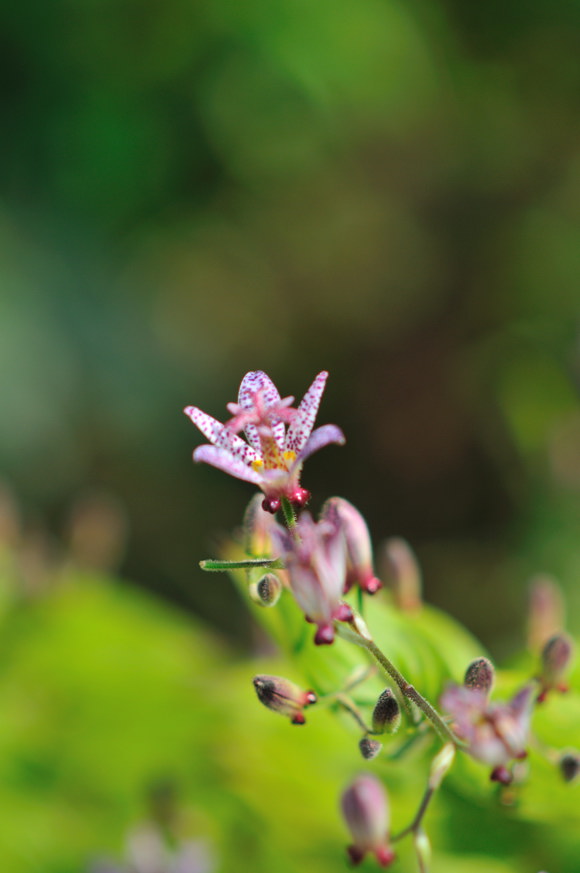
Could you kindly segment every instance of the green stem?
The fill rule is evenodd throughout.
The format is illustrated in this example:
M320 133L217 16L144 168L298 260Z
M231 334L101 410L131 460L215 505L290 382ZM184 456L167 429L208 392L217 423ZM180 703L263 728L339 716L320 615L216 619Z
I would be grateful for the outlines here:
M236 561L224 561L209 559L203 560L198 563L201 569L208 571L228 571L238 569L244 569L248 570L254 568L283 569L284 565L280 559L262 558L264 559L251 559Z
M356 643L367 649L384 670L396 684L403 697L415 703L431 723L444 742L450 742L455 746L460 748L464 746L429 702L413 687L380 649L373 640L357 632L354 623L348 623L349 632L346 638L352 640L352 631L357 634ZM340 635L341 624L337 622L336 626Z
M413 820L410 825L409 825L397 834L391 837L391 841L395 842L401 839L410 833L416 832L419 828L434 793L435 789L430 786L428 786L424 794L419 807Z
M373 733L366 724L360 712L353 702L345 695L339 692L336 696L336 700L354 719L365 734Z

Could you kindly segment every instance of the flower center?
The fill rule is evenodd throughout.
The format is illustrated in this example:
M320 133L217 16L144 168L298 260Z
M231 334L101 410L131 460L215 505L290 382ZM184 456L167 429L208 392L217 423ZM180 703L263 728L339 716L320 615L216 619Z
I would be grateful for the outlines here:
M293 450L281 451L275 439L272 437L261 436L261 440L262 458L254 460L252 464L253 469L258 472L263 469L270 470L278 469L288 471L296 458L296 454Z

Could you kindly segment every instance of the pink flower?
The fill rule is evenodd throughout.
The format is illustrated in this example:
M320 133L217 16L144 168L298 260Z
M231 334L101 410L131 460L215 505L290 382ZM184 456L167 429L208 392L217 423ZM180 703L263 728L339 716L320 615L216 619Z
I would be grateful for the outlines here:
M357 777L345 791L341 799L342 812L353 839L353 843L347 850L354 865L360 863L368 852L373 853L381 866L385 867L393 861L395 856L389 844L390 811L386 792L382 785L374 776L364 774Z
M340 600L343 592L346 576L346 552L344 535L340 528L327 521L314 522L309 513L303 513L298 520L295 534L278 525L274 533L274 538L279 549L289 577L291 591L307 619L317 625L315 644L328 644L334 641L333 620L350 620L353 610Z
M533 687L529 684L516 694L508 704L489 703L487 691L480 688L450 685L441 697L441 706L454 717L454 728L458 736L468 744L468 751L475 758L492 767L492 779L503 782L509 782L512 778L505 766L513 759L519 759L526 756L525 748L527 741L533 695Z
M343 432L336 425L328 425L312 430L328 374L325 370L317 375L297 409L292 407L293 397L281 399L277 388L263 370L246 373L239 390L238 402L228 404L228 410L234 416L224 425L194 406L187 407L184 411L212 445L199 446L194 452L194 460L204 462L216 467L235 477L258 485L265 494L263 508L276 513L283 497L300 506L304 505L309 497L309 492L300 487L299 478L304 460L321 448L331 443L344 444ZM246 434L247 442L237 435L242 431Z

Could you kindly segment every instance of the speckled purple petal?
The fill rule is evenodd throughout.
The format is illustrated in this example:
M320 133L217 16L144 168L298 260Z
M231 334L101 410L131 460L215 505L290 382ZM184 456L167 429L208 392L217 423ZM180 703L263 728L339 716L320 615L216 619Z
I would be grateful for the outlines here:
M221 448L248 465L254 461L261 458L261 454L232 432L224 425L196 407L191 406L184 409L185 413L212 444Z
M313 428L328 374L326 371L322 371L316 377L301 402L294 418L288 429L285 446L286 450L291 450L299 454L307 442Z
M245 375L240 386L238 398L239 405L245 409L252 409L254 405L253 395L260 390L266 407L275 405L280 402L280 393L268 375L263 371L251 371ZM252 424L248 424L244 429L249 442L256 450L260 451L261 444L257 428ZM272 427L274 437L281 450L284 446L285 430L284 424L280 422Z
M339 427L329 424L316 429L311 435L301 452L298 454L297 463L301 464L304 460L317 451L327 445L332 443L342 445L346 442L344 435Z
M226 450L215 446L207 445L199 446L192 455L195 462L204 462L221 470L236 478L253 483L253 484L260 485L262 481L262 476Z

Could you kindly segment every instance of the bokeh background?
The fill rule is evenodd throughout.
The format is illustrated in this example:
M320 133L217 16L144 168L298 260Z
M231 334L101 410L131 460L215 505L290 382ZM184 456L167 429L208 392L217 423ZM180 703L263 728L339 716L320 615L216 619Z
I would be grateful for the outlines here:
M210 629L216 649L234 662L253 651L253 630L226 578L204 578L197 565L239 521L252 491L247 485L191 463L191 450L203 440L180 410L191 403L222 419L245 371L264 368L285 394L300 398L320 368L331 373L319 420L341 425L348 442L311 458L304 477L315 511L329 494L344 495L364 511L378 551L384 538L401 534L413 544L424 569L425 598L459 618L499 658L509 658L523 644L527 585L537 573L557 577L567 595L569 628L578 631L578 512L580 508L580 293L580 5L566 0L467 4L450 0L316 0L75 0L31 1L3 7L1 32L0 251L0 469L3 480L1 528L8 564L5 668L28 657L34 639L47 676L63 675L91 638L107 639L110 619L89 599L104 597L183 625ZM93 617L92 630L69 637L53 628L53 666L33 629L61 609ZM29 760L18 778L53 797L62 775L49 742L52 766ZM118 572L119 579L88 595L76 576ZM41 863L43 872L79 869L75 859ZM83 675L81 671L64 696L75 713ZM113 705L106 694L107 659L101 665L102 711ZM141 640L122 644L146 653L146 626ZM54 743L66 718L55 714ZM138 814L129 805L116 824ZM103 745L102 756L125 755ZM27 806L17 844L25 838Z

